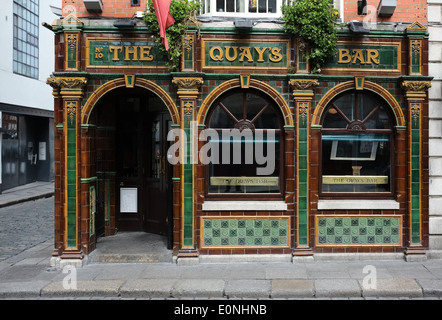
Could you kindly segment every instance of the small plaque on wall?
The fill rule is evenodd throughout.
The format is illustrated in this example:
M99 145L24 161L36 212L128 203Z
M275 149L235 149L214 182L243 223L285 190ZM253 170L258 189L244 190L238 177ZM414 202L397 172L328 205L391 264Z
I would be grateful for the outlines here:
M137 189L138 188L120 188L120 212L123 213L137 213L138 211Z

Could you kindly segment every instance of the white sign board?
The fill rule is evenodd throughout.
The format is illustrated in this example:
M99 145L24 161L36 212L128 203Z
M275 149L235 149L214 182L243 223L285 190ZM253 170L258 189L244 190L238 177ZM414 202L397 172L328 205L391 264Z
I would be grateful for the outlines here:
M39 160L44 161L46 160L46 142L39 142Z
M120 212L123 213L136 213L138 212L137 199L137 188L120 188Z

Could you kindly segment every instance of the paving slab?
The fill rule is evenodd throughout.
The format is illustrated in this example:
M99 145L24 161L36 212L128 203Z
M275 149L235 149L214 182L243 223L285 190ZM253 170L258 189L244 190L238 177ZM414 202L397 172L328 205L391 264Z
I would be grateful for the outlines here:
M418 282L422 289L424 298L425 297L442 297L442 280L438 279L419 279Z
M225 296L229 298L247 298L251 299L264 298L269 298L271 291L271 280L228 280L225 287Z
M252 279L266 279L266 270L264 266L253 263L244 263L242 264L227 264L225 269L223 275L225 279L237 280Z
M267 267L266 270L266 279L307 279L307 268L302 264L299 264L295 265L290 265L278 267L276 266Z
M130 279L124 283L120 289L120 294L122 298L168 298L172 296L172 290L174 285L176 281L175 279Z
M76 288L69 288L65 289L63 285L67 286L72 284L68 281L59 281L53 282L42 288L41 293L41 297L118 297L120 288L124 282L123 280L87 280L83 281L76 281Z
M376 279L376 283L372 283L373 287L369 286L364 286L363 281L359 280L360 285L362 289L362 293L363 297L410 297L408 298L417 297L422 297L423 295L421 286L413 279L403 278L392 278L390 279Z
M223 297L224 293L225 281L218 279L185 279L181 280L176 280L174 285L172 289L172 297L178 298L195 297L193 298L202 297L219 298Z
M314 288L312 280L298 279L276 279L271 281L271 298L313 298L314 294Z
M342 297L361 297L361 289L359 285L357 280L353 279L317 279L314 281L315 289L315 297L327 297L331 298Z
M4 299L11 298L35 298L39 297L41 292L42 288L48 285L48 281L23 281L19 282L8 282L0 283L0 298Z
M56 274L51 272L48 266L32 264L33 265L26 264L20 265L22 264L18 264L12 266L9 268L3 270L0 274L0 282L28 281L45 280L49 280L53 278Z
M111 263L109 264L104 264L99 274L97 274L94 280L106 280L117 279L126 280L139 278L139 277L146 267L146 264L132 263L121 263L115 264Z

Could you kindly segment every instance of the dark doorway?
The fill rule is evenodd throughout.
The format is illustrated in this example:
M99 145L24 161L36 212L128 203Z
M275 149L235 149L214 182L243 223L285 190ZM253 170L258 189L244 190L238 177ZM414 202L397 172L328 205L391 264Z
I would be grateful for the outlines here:
M103 137L95 139L96 147L97 171L103 172L108 171L107 177L100 180L115 179L114 199L115 207L115 226L118 231L143 231L166 236L171 239L172 235L170 231L173 222L171 216L172 209L171 186L171 167L168 163L166 155L168 147L167 134L171 125L171 117L163 101L155 95L143 89L135 88L133 89L117 89L103 97L101 104L97 106L96 121L101 124L97 125L97 136ZM97 213L96 230L105 224L97 220L106 220L106 212L102 214ZM97 204L97 208L105 207Z

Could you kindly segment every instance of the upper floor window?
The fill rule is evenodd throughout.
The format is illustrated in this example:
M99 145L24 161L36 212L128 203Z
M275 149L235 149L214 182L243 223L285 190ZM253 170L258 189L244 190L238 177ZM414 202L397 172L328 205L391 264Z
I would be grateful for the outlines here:
M202 0L203 7L201 13L204 14L216 16L237 16L246 17L248 16L253 17L257 16L266 17L279 17L281 14L281 8L283 0Z
M201 0L202 6L201 15L220 16L254 17L263 17L276 18L281 17L282 12L281 7L282 5L295 0ZM337 10L341 19L343 18L343 0L330 0L330 4Z
M18 0L14 0L13 7L13 72L18 74L37 79L38 77L39 55L38 49L39 27L39 18L38 14L39 10L39 0L28 0L24 1Z

